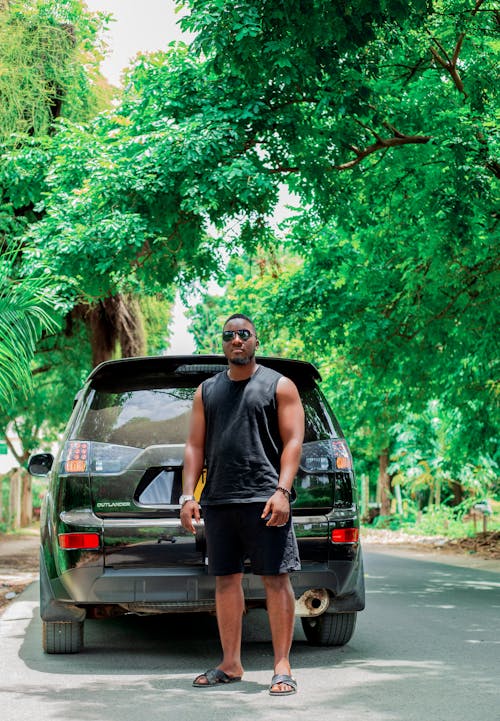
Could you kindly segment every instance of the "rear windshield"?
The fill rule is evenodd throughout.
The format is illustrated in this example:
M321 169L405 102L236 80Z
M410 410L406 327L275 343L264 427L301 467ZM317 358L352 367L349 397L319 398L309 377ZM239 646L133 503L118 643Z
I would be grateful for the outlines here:
M195 387L176 387L124 390L109 392L102 390L91 390L87 398L84 412L78 415L78 420L70 435L76 439L144 448L152 445L171 444L181 444L185 442L188 434L190 414ZM306 424L304 441L308 442L341 435L340 429L322 394L316 389L302 391L301 395L305 412Z

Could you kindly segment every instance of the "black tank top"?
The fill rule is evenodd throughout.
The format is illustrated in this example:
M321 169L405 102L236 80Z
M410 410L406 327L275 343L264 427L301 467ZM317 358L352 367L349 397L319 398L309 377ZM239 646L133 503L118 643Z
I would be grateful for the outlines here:
M275 492L278 481L282 446L278 425L276 391L277 383L282 376L275 371L260 365L250 379L242 381L231 381L225 370L202 383L202 394L206 423L205 453L207 466L207 480L201 499L202 505L216 505L232 503L265 502Z

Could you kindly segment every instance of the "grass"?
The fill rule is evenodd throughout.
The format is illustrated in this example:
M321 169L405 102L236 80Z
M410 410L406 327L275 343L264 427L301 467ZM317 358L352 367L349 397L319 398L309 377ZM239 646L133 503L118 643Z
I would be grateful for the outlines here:
M379 530L400 531L409 535L430 536L437 536L449 538L457 538L472 537L484 531L489 532L500 532L500 501L492 502L492 514L485 517L485 526L482 514L477 514L475 520L467 514L462 514L455 509L444 506L437 508L432 508L420 513L410 513L403 515L394 514L390 516L380 516L374 519L373 523L365 526L366 530Z

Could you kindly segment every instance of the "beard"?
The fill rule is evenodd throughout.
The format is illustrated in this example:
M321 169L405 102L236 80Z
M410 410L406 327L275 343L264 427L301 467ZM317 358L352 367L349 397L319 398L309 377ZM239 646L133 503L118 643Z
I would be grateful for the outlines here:
M256 353L252 353L245 357L239 356L238 355L237 357L228 359L228 363L239 366L244 366L250 363L253 359Z

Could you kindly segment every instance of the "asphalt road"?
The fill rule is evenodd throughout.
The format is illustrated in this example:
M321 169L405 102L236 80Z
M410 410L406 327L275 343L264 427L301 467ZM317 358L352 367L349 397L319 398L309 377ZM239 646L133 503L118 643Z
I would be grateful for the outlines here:
M215 621L200 617L125 618L86 622L84 653L67 656L46 656L41 651L37 584L33 584L0 617L0 716L17 721L153 721L280 720L391 721L500 721L500 564L492 563L487 570L431 561L429 556L365 550L367 579L367 609L358 615L358 625L351 643L342 649L308 647L298 622L292 658L300 693L293 697L271 698L266 691L271 677L272 656L269 631L264 611L253 611L245 618L244 645L245 678L242 683L207 689L192 689L193 676L219 662Z

